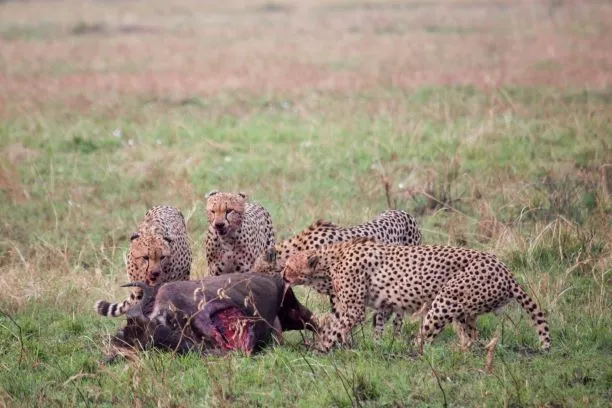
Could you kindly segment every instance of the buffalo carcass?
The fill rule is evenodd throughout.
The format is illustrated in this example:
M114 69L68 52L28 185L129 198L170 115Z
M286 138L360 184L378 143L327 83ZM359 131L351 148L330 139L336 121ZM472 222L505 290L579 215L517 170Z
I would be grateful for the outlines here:
M291 288L287 288L280 277L250 273L209 276L201 280L172 282L152 287L142 282L136 282L123 286L137 286L143 289L143 299L127 313L127 325L110 339L113 346L121 348L156 348L181 352L198 350L204 353L219 354L238 349L248 354L257 351L270 342L274 334L280 340L283 331L308 329L314 332L317 327L311 312L299 303Z

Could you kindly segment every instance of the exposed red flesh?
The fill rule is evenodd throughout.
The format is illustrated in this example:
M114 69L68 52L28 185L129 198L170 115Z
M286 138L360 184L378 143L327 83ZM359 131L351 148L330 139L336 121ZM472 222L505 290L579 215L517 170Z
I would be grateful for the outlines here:
M246 315L237 308L229 308L215 314L212 319L217 332L215 335L217 342L221 347L227 350L240 350L250 355L253 350L253 325Z

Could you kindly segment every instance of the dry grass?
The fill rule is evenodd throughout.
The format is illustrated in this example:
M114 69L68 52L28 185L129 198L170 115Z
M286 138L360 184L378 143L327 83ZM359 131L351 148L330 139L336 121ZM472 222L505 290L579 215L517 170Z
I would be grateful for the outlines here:
M62 3L62 7L43 1L32 1L24 5L20 2L3 3L0 24L5 36L0 36L0 99L2 115L65 104L74 110L89 111L100 104L117 107L126 96L162 97L180 100L194 96L216 96L227 93L278 94L294 97L307 95L315 91L349 93L383 88L414 89L421 86L466 84L486 89L512 85L526 86L543 85L566 88L585 87L602 90L610 86L612 57L604 45L612 42L612 31L606 23L612 18L612 6L605 2L549 1L502 2L436 1L397 3L386 2L364 3L321 2L293 3L227 3L215 5L192 2L141 2L115 3L110 7L102 3Z

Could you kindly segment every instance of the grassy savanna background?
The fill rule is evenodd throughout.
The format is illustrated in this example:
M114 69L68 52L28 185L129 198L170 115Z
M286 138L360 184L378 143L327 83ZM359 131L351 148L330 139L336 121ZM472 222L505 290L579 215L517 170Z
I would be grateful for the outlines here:
M552 1L310 1L292 2L225 1L133 1L122 2L10 1L0 2L0 229L0 405L13 406L227 406L608 406L612 405L611 224L610 175L606 179L604 165L612 163L612 5L608 2ZM412 212L423 227L425 242L470 246L496 253L547 313L553 337L553 351L541 355L530 320L513 304L501 315L480 318L481 342L469 353L460 353L454 332L448 327L420 358L412 344L418 323L407 324L400 340L388 333L381 344L373 343L369 323L354 332L355 346L323 356L302 348L299 333L288 334L286 345L273 347L255 357L204 358L147 351L135 360L103 365L108 337L123 321L96 316L91 308L97 298L121 300L128 292L118 286L126 281L124 262L129 237L149 206L166 203L179 207L186 216L195 254L193 277L205 276L203 195L210 190L244 191L270 210L281 239L297 232L319 217L345 224L361 223L391 205ZM497 329L503 329L491 373L485 373L486 345ZM298 296L315 311L328 311L327 300L313 292L299 289Z

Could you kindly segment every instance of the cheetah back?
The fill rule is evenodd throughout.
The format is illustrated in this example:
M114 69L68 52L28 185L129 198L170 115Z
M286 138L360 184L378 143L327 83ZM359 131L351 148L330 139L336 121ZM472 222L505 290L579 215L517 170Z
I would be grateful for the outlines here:
M301 251L317 250L325 246L340 242L344 242L359 237L367 237L372 238L381 243L397 245L420 245L422 236L415 218L404 211L398 210L389 210L378 215L373 219L360 225L345 227L339 226L324 220L319 220L295 236L275 246L275 264L271 266L261 256L258 260L258 268L253 272L271 272L280 273L284 267L288 258ZM332 284L322 284L323 288Z

